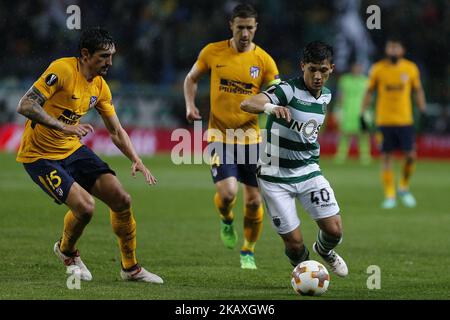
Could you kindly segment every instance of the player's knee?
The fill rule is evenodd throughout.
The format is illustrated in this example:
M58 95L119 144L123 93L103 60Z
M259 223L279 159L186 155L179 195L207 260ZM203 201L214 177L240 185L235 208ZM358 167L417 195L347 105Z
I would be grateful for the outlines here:
M304 249L305 247L303 242L296 241L298 242L293 242L286 244L286 249L287 251L296 253L304 251Z
M234 192L230 191L227 191L220 194L221 202L222 202L224 206L228 206L232 204L235 200L236 199L236 195Z
M337 222L333 224L327 226L326 230L323 230L326 234L334 238L342 238L343 234L343 231L342 224Z
M342 222L339 213L334 216L326 219L324 221L320 221L319 226L321 230L321 231L334 238L342 238L343 231Z
M255 197L248 200L245 205L247 210L251 212L256 212L259 208L261 205L261 200L259 197Z
M383 158L383 169L386 170L390 170L392 167L392 156L389 154L385 154Z
M406 163L408 164L412 164L414 163L416 159L416 155L414 154L408 154L406 157Z
M113 204L111 205L111 209L116 212L122 212L127 210L131 208L131 204L132 202L131 197L128 193L124 192L121 192L116 198Z
M93 197L89 196L90 197L86 197L81 201L80 202L75 210L78 214L80 218L87 220L91 219L94 213L95 207L95 201Z
M341 229L337 228L333 229L332 228L331 232L327 232L329 235L333 237L338 239L342 238L343 235L342 228Z

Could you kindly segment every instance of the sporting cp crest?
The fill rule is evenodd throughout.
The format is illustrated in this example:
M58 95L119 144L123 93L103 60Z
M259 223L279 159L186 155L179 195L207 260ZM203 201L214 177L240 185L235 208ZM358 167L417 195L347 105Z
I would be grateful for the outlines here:
M322 108L323 114L326 114L327 109L327 105L325 102L322 104Z
M97 96L91 96L90 99L89 105L89 109L90 109L96 105L97 100Z
M250 69L250 73L251 77L255 79L259 76L260 68L256 66L252 66Z
M272 219L275 226L278 227L281 225L281 220L278 216L274 216L273 219Z

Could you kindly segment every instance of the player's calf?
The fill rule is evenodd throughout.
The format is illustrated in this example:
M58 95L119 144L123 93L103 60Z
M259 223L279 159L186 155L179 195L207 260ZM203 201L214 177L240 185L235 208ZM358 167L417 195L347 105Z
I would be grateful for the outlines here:
M92 218L95 208L95 199L84 189L78 183L74 182L71 187L65 203L70 209L64 218L64 227L60 247L61 251L65 253L73 253L76 249L76 243L81 236L85 228Z
M110 201L108 205L112 211L116 212L121 212L128 211L131 207L132 202L131 197L128 193L124 192L121 192L114 197L114 200Z
M110 219L112 228L118 239L119 247L121 252L121 256L122 264L125 268L129 268L137 264L136 253L136 222L133 214L131 209L128 209L122 212L116 212L110 209Z
M331 234L327 232L325 232L321 229L319 229L316 242L318 250L320 254L325 255L329 254L342 240L342 233L338 232Z
M296 245L290 245L285 247L285 253L289 260L292 266L296 266L300 263L304 261L309 260L309 252L305 245L303 244L298 244Z
M222 221L228 223L233 222L234 218L234 214L232 210L236 201L236 194L232 192L224 192L223 189L220 193L220 195L218 191L214 196L214 202L219 214Z
M298 227L290 232L284 234L280 234L280 235L284 242L285 248L285 253L289 260L291 264L295 267L300 263L309 259L309 253L308 249L304 246L303 239L302 235Z

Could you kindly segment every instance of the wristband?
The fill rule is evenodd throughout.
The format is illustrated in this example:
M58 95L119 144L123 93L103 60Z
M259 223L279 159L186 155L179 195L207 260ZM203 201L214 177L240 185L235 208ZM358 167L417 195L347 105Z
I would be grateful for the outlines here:
M279 106L270 103L266 103L264 106L264 113L268 114L268 115L272 114L274 109Z

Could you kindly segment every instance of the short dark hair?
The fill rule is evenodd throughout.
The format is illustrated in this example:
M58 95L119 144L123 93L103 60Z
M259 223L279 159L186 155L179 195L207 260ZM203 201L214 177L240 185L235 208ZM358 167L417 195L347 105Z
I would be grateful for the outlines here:
M231 16L230 21L233 21L236 17L243 18L255 18L255 20L257 20L258 14L254 7L252 5L248 4L238 4L233 10Z
M389 41L390 42L398 43L404 47L404 42L401 36L397 35L389 35L386 40L386 45Z
M303 56L302 61L305 63L319 63L324 60L328 60L331 64L333 61L333 47L321 41L314 41L307 44L303 51Z
M94 54L98 50L107 49L114 46L114 41L111 35L105 30L97 27L95 28L91 28L83 30L80 39L79 44L79 48L80 54L82 48L87 48L90 54Z

